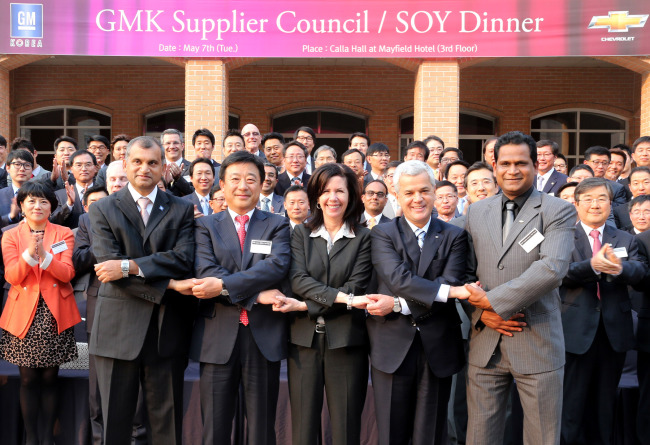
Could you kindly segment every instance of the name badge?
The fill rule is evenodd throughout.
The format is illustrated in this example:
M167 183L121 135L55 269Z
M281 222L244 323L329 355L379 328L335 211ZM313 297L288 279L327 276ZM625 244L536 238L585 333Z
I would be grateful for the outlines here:
M627 252L625 247L620 247L618 248L614 248L613 251L614 255L619 258L627 258L628 256Z
M68 249L67 245L64 240L63 240L56 243L51 246L51 250L53 254L57 254L62 252Z
M534 248L542 242L545 238L537 229L533 229L532 231L528 233L525 237L521 239L518 243L525 251L526 253L530 253Z
M251 245L250 252L254 254L267 254L265 255L271 254L272 245L272 241L256 240L251 240Z

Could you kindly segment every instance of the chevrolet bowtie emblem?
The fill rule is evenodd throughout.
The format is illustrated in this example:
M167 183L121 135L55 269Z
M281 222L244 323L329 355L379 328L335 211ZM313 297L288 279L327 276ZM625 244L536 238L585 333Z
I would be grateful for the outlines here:
M607 16L594 16L591 21L588 27L590 29L608 29L608 32L627 32L629 27L644 27L649 15L629 15L629 11L610 11Z

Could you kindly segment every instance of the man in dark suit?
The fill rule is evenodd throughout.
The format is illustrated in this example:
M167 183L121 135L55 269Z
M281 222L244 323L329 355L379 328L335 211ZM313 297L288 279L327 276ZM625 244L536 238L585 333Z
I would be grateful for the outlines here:
M240 382L243 386L243 396L245 400L249 443L258 445L275 444L275 417L279 386L280 361L288 355L287 321L284 314L273 311L271 306L282 293L278 289L285 283L290 264L289 225L285 218L256 209L264 176L264 167L261 159L246 151L239 151L226 158L220 172L220 182L229 210L196 219L196 254L194 295L201 299L192 339L190 358L200 362L200 386L203 427L203 444L230 444L232 424Z
M285 172L279 175L277 184L275 188L275 193L283 197L285 191L292 185L299 185L306 189L310 176L305 172L306 160L308 156L308 152L305 146L299 142L295 141L291 141L283 146L283 153L285 165Z
M7 171L13 179L11 186L0 189L0 227L4 227L16 223L20 221L20 210L15 201L15 196L22 185L26 182L30 180L34 162L33 157L30 152L23 150L11 151L7 158L6 167Z
M390 160L390 155L389 148L386 144L380 143L373 143L368 148L366 154L366 159L370 166L370 170L364 175L364 186L371 181L379 179L382 180Z
M567 176L554 169L554 164L559 152L559 146L555 141L547 140L541 140L537 142L537 157L538 161L536 189L555 196L561 186L567 182Z
M241 130L241 135L244 140L245 144L245 149L251 153L259 157L264 161L266 161L266 157L264 153L260 150L261 138L261 134L257 126L251 123L247 123Z
M461 284L465 273L467 250L467 237L465 232L432 216L435 185L433 170L422 161L406 161L395 170L394 179L398 199L404 215L384 224L375 226L372 231L372 259L377 279L377 295L369 295L376 302L366 305L370 316L367 321L370 346L371 368L380 445L408 443L410 438L413 444L447 444L447 406L450 394L452 377L465 363L459 318L449 286Z
M650 195L642 195L633 199L629 204L629 214L631 221L631 227L627 231L633 234L638 234L646 231L650 229Z
M649 230L636 235L637 244L640 256L645 263L646 267L644 278L638 285L636 289L642 293L641 303L638 318L637 335L636 333L638 357L637 358L637 373L639 381L639 403L637 413L637 433L639 441L643 444L650 443L650 267L650 230Z
M192 145L194 146L196 158L205 158L210 159L215 173L215 177L218 177L218 172L221 164L213 159L212 156L215 145L215 138L213 133L205 127L200 129L196 130L192 138Z
M650 167L634 167L631 171L628 177L630 191L631 191L633 199L639 196L650 194ZM622 230L630 230L632 227L632 222L630 218L630 207L627 205L623 205L614 208L613 211L616 227Z
M363 191L362 200L364 207L364 212L362 215L360 223L371 229L376 225L391 221L391 218L389 218L383 214L384 209L388 201L387 197L388 191L387 187L383 181L379 180L373 180L366 184Z
M604 178L606 171L611 160L611 155L608 148L600 146L594 146L586 149L584 156L584 163L592 168L595 177L599 177ZM613 200L612 202L613 208L625 204L627 201L627 195L625 187L618 182L607 180L613 192Z
M78 227L79 217L85 212L83 204L83 197L85 190L93 186L94 177L97 170L97 165L95 156L90 152L86 150L78 150L71 155L69 160L71 168L71 171L75 178L75 183L71 184L67 183L64 189L57 190L55 193L59 202L59 206L52 214L52 218L57 218L59 214L68 210L67 215L62 224L73 229Z
M130 141L125 159L126 171L129 183L125 188L91 206L89 212L93 241L93 252L98 262L94 269L101 283L89 349L95 356L104 417L105 445L130 444L132 422L136 407L139 386L142 385L149 424L149 439L152 444L181 444L183 371L187 363L187 353L195 307L194 298L176 293L178 281L191 274L194 251L193 210L190 203L158 190L157 184L163 175L163 148L152 137L139 137Z
M163 178L169 191L176 196L185 196L192 192L188 171L191 162L183 158L184 148L185 147L182 133L175 129L166 129L161 133L160 140L165 153L165 162Z
M591 178L583 181L576 187L575 194L576 205L580 221L575 230L575 244L568 273L563 280L560 292L562 300L562 321L565 341L566 355L562 417L562 442L568 444L612 444L613 421L617 388L623 368L626 352L635 346L630 298L628 294L628 285L635 285L644 277L645 269L637 254L637 245L633 235L606 225L611 203L612 193L606 178Z
M285 191L284 198L284 204L286 211L286 215L289 220L291 232L297 224L303 224L309 216L310 210L309 200L305 189L297 185L294 185Z
M275 188L278 182L278 170L275 165L267 161L264 161L265 175L260 194L260 200L257 207L262 210L265 211L278 214L284 214L285 210L283 196L275 193Z
M194 190L194 192L182 198L193 204L195 211L195 217L212 214L212 210L209 204L210 196L210 192L214 184L214 169L210 158L197 158L190 164L189 172Z

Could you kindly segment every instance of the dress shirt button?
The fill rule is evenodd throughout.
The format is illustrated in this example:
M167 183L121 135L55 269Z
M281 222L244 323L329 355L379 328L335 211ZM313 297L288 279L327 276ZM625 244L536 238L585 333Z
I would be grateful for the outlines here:
M53 287L57 287L57 284L53 284Z
M27 287L24 287L24 290L27 290Z
M499 264L498 267L499 270L503 270L504 268L503 264Z

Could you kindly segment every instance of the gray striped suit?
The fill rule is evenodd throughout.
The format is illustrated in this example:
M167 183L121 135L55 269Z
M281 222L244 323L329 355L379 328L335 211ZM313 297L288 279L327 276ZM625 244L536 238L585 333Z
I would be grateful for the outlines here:
M466 226L476 258L476 276L487 293L487 297L494 311L505 320L519 312L524 313L527 326L510 338L484 326L480 319L482 311L477 309L472 312L472 328L470 336L468 393L469 415L468 444L494 444L503 442L506 402L513 379L517 380L517 385L525 414L524 441L528 444L557 444L559 440L562 399L562 384L565 355L558 288L567 272L572 252L576 212L573 206L557 198L533 190L519 212L505 242L502 241L502 195L497 195L472 204L467 211ZM528 253L517 243L528 234L536 228L545 238Z

